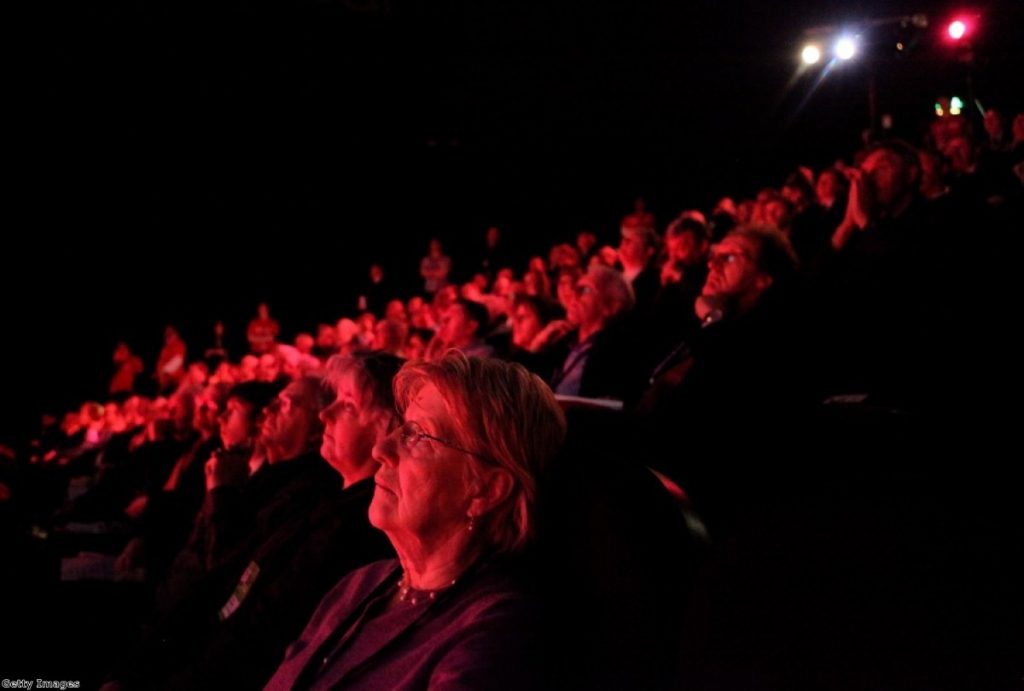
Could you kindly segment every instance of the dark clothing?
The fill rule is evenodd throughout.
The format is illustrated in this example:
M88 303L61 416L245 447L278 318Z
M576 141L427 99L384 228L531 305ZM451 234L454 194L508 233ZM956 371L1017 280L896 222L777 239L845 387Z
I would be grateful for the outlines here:
M373 479L366 479L329 497L281 522L253 552L252 557L241 571L236 570L234 583L219 578L218 588L204 601L204 609L189 628L164 633L161 646L168 675L159 684L166 689L261 688L282 659L286 646L299 635L325 593L351 570L394 553L385 535L368 524L368 508L374 492Z
M341 480L319 455L314 453L289 461L263 465L242 488L226 486L220 487L207 494L188 543L175 560L167 579L158 593L158 606L163 612L172 609L190 598L194 585L215 572L234 583L259 546L265 543L282 524L309 510L337 490Z
M736 507L728 489L733 471L722 454L722 445L728 446L728 459L745 459L757 456L760 445L774 437L790 435L799 429L801 416L821 399L820 392L812 385L815 366L808 352L806 317L772 287L752 310L742 315L727 315L718 322L702 328L694 340L678 349L676 361L671 363L641 401L635 422L636 448L646 450L648 464L672 478L687 492L696 509L716 529Z
M415 689L440 688L521 689L537 687L536 657L529 648L536 631L533 609L525 595L496 563L466 572L450 589L415 603L397 601L390 610L385 606L395 593L402 571L397 561L385 561L369 565L347 576L324 598L302 635L289 647L284 661L265 688L270 689L327 689L342 685L350 689Z
M604 329L591 336L586 342L575 344L551 380L551 386L554 392L591 398L609 398L623 400L633 398L642 386L643 375L649 363L638 352L636 341L641 329L639 318L631 313L614 318ZM578 379L579 386L565 387L573 379Z
M964 352L959 348L935 347L965 334L957 324L960 303L980 286L968 277L977 263L957 257L965 229L979 225L981 216L951 196L930 203L918 198L900 217L883 219L854 234L843 249L832 254L823 270L817 295L823 301L818 310L824 318L833 367L829 378L834 393L866 393L895 405L915 407L927 403L936 384L945 389L934 373L946 371L950 352Z
M211 455L221 444L219 437L215 435L205 440L197 440L177 461L171 472L177 475L174 489L163 487L149 491L145 510L140 519L140 535L145 541L145 563L147 578L156 581L161 580L174 556L181 550L188 538L197 515L201 508L205 494L205 475L204 468Z
M826 212L822 206L811 205L795 216L789 234L792 245L799 259L801 268L807 272L815 274L823 258L830 252L832 235L842 220L842 216L836 219L834 212ZM833 205L833 210L839 210L840 204Z
M657 295L661 287L659 269L651 261L631 282L635 300L635 311L642 316L648 317L653 309Z

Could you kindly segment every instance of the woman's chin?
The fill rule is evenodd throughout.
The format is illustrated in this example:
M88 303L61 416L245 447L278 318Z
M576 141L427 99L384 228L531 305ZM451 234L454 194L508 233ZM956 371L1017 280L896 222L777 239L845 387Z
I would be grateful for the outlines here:
M392 513L395 496L388 490L384 489L378 485L375 490L374 496L369 507L368 515L370 523L376 528L383 530L390 524L390 517Z

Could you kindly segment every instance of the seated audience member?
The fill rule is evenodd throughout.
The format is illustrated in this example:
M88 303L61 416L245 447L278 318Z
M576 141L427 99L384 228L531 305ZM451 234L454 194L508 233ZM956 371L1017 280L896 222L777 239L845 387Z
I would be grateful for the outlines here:
M773 227L745 226L735 229L711 249L708 260L709 273L695 308L705 324L691 341L682 342L666 356L651 376L652 387L645 393L639 405L643 444L650 447L657 458L651 461L689 492L702 513L700 473L712 469L700 461L704 443L716 444L719 430L744 429L756 440L764 429L781 433L789 419L819 399L807 384L805 359L801 354L802 341L790 299L796 272L796 257L787 239ZM680 424L688 432L680 436Z
M511 332L510 345L507 358L521 364L531 371L541 376L549 376L559 362L558 349L543 349L538 337L544 328L552 319L558 307L528 295L524 295L516 299L512 307L509 323Z
M294 340L294 346L301 355L312 355L316 344L314 337L308 333L304 332L297 334Z
M559 304L565 312L568 312L569 306L575 298L575 292L576 284L583 272L578 268L559 270L556 286L556 296Z
M425 357L429 361L439 360L449 349L457 349L468 355L478 357L490 357L494 355L494 348L482 341L489 322L487 308L479 303L459 298L442 313L437 332L427 348Z
M377 486L370 508L370 521L388 536L400 558L396 561L378 562L348 575L327 595L267 685L266 689L387 688L536 688L538 681L535 610L517 583L517 557L533 538L537 483L546 466L556 456L565 434L565 418L544 382L515 364L451 353L437 363L407 364L396 378L395 389L402 422L374 447L374 456L381 465L374 478Z
M388 318L380 321L375 325L374 340L374 349L398 356L401 352L405 345L408 332L408 328L405 322Z
M354 320L347 318L341 318L336 325L336 330L335 353L343 355L349 355L357 352L360 348L359 339L360 327Z
M620 231L621 237L617 255L624 277L630 284L635 297L636 308L645 314L652 306L660 284L659 270L655 263L659 242L653 225L642 224L635 215L625 218Z
M198 582L213 572L236 578L255 548L270 536L280 523L298 515L329 493L331 472L317 452L321 444L322 424L317 417L326 402L320 378L307 377L288 384L266 408L261 420L257 447L249 458L228 454L214 454L206 464L206 496L187 545L178 555L160 592L160 607L166 611L197 595L192 592Z
M239 364L238 379L239 382L248 382L258 380L260 365L260 358L251 354L247 354L242 357Z
M338 353L338 342L339 338L338 329L330 324L318 324L315 345L311 353L322 359L326 359Z
M637 360L631 355L634 344L628 342L635 333L635 326L625 317L635 304L632 289L621 273L603 266L592 266L577 282L575 299L570 303L566 320L557 320L548 324L538 337L538 351L544 350L573 332L570 349L563 362L557 367L552 379L552 387L556 393L576 396L622 398L626 396L631 385Z
M409 299L407 313L408 311L410 326L416 329L434 329L436 325L433 313L430 305L420 296L415 296Z
M535 257L531 258L526 272L523 277L523 283L526 294L544 299L547 299L551 294L551 287L545 263L542 257Z
M138 567L144 568L145 578L152 583L160 580L173 557L183 546L188 537L194 518L202 503L205 489L204 466L211 455L222 446L218 432L219 416L226 402L230 387L226 384L214 384L207 387L195 397L192 425L198 435L193 443L178 458L162 486L139 494L125 510L126 514L135 520L139 527L139 533L122 552L118 567L121 574Z
M394 554L384 534L370 525L367 513L374 491L373 476L379 466L372 456L373 446L386 435L395 418L392 382L403 361L388 354L374 353L334 357L327 365L326 383L333 391L334 401L319 413L325 427L320 453L336 473L334 490L323 501L310 503L289 520L279 522L252 552L252 557L234 582L227 581L206 602L214 607L192 629L181 631L188 639L176 642L176 661L163 660L170 673L158 683L151 674L146 684L166 688L258 688L268 679L282 658L287 644L299 635L322 597L344 576L353 569ZM165 640L164 651L172 649Z
M709 245L710 231L700 212L685 212L666 229L666 259L661 271L662 285L657 295L650 329L658 347L673 344L693 333L698 325L693 309L694 302L702 290L707 274L706 257Z

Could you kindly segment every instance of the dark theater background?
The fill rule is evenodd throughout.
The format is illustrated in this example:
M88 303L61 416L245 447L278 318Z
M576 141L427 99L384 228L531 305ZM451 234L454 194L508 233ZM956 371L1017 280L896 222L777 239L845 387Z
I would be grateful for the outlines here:
M867 77L874 70L879 114L892 113L895 131L911 133L930 117L936 97L966 92L967 68L950 47L931 37L960 6L925 2L792 2L781 8L756 2L431 2L375 1L174 3L113 1L106 3L54 2L23 9L18 98L11 101L15 171L11 196L16 213L5 235L4 321L16 334L5 339L4 379L28 385L4 397L3 438L18 437L44 409L52 412L103 392L116 339L127 338L149 364L155 359L164 323L176 323L193 349L206 347L214 320L223 319L236 350L258 301L268 300L287 337L349 312L370 262L382 262L392 280L413 281L428 238L437 234L456 259L477 249L489 224L526 251L543 238L572 238L582 228L614 241L618 220L641 195L660 220L690 206L707 207L724 194L751 194L767 180L779 180L797 164L822 166L854 149L869 120ZM906 56L891 50L899 24L876 27L870 59L835 70L813 91L814 77L794 78L805 29L926 13L931 23ZM984 6L972 88L982 104L1019 104L1021 3L1005 1Z
M866 131L916 141L954 94L980 133L982 109L997 108L1011 117L1024 109L1024 1L824 0L756 1L536 0L46 0L13 7L14 78L6 100L9 211L0 242L0 324L0 446L19 450L39 431L41 414L60 415L85 401L105 399L115 343L126 340L152 373L166 324L175 324L195 357L212 343L214 322L224 321L228 349L235 358L246 352L245 327L263 301L280 323L283 342L357 312L356 300L371 263L379 263L399 293L421 288L418 267L431 237L440 237L460 279L468 258L480 253L487 228L495 225L522 261L588 229L604 244L618 245L621 220L641 197L657 220L658 233L685 208L711 209L722 196L752 197L804 165L818 171L862 147ZM905 454L910 465L995 463L997 441L963 416L920 452L895 445L880 455L863 448L865 464ZM828 68L800 66L800 48L814 36L836 36L847 28L862 36L855 59ZM964 251L996 264L1015 255L1016 238ZM979 506L1011 489L1009 461L999 460L999 492L964 497ZM944 27L957 16L971 17L970 35L960 43L943 38ZM1001 573L1006 552L977 548L988 568ZM812 677L806 688L859 688ZM48 654L26 643L15 650L45 659ZM829 459L814 457L821 476L830 475ZM47 631L37 621L30 629L42 641ZM977 302L992 305L987 286ZM864 671L865 689L878 680ZM848 682L858 671L836 672ZM1010 506L998 516L1021 516ZM986 368L1001 369L996 354Z

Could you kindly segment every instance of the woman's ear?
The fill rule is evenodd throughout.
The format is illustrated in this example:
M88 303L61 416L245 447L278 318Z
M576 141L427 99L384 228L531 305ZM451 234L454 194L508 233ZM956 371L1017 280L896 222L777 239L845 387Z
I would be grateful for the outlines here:
M511 494L515 484L514 478L510 472L502 468L487 468L481 475L475 494L471 496L467 515L477 517L485 515L508 498Z

